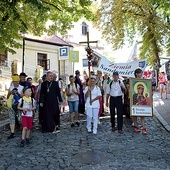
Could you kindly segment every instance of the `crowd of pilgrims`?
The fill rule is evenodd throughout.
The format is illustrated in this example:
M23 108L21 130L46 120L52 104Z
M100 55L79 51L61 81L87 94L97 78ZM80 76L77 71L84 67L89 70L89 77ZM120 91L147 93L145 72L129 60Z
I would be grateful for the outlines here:
M69 75L69 83L65 83L62 78L57 79L56 73L49 71L39 79L38 85L33 85L33 79L22 72L20 75L13 75L12 80L7 97L9 102L7 102L10 121L10 128L11 132L7 139L11 139L15 137L15 132L16 128L22 129L22 139L20 144L22 147L26 144L30 144L30 132L33 125L35 114L38 114L39 127L43 133L49 132L56 133L60 132L60 113L65 112L65 108L68 107L70 116L70 125L72 129L75 126L80 126L79 114L86 114L87 120L86 128L88 133L97 134L98 125L100 122L100 117L110 112L111 130L114 131L118 130L118 133L123 134L123 115L130 119L130 107L128 90L129 86L129 82L127 78L121 79L119 76L118 72L114 72L113 75L104 74L100 71L95 72L91 71L90 80L87 75L84 75L83 82L80 78L80 71L76 70L74 75ZM132 118L134 125L134 132L140 132L140 129L137 124L137 117ZM144 117L141 118L142 128L142 133L147 134ZM136 68L135 73L135 78L141 78L142 74L142 70ZM115 114L117 115L117 126L115 123ZM118 111L115 113L115 109Z

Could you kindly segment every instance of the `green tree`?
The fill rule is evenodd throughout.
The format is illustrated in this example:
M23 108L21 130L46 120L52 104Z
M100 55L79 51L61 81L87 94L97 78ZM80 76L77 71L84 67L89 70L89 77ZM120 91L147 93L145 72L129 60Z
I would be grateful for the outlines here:
M113 49L118 49L122 47L127 40L130 44L135 41L137 36L141 38L138 43L141 43L140 52L140 58L147 58L150 65L154 65L157 61L160 65L160 60L159 56L163 51L165 49L170 51L170 23L169 19L170 13L170 1L168 0L116 0L112 1L108 0L101 0L101 4L96 13L96 24L102 31L104 36L108 42L113 44Z
M26 32L36 35L40 36L45 32L49 34L53 34L57 31L62 34L65 34L67 30L73 27L73 22L78 21L82 16L89 20L93 20L93 14L90 7L92 2L89 0L0 0L0 30L0 51L5 51L5 50L9 51L13 53L13 48L19 48L20 44L16 40L22 38L21 33ZM51 21L51 25L47 28L46 25L47 21Z

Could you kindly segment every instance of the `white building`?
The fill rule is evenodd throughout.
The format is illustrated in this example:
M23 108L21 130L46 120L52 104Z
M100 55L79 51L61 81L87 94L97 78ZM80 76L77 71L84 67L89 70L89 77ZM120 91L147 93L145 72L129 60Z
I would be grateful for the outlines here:
M14 73L19 74L23 71L29 76L33 78L35 80L39 78L45 73L49 70L55 71L56 73L63 72L63 61L59 62L58 55L58 48L64 46L72 47L73 46L63 40L59 37L55 35L51 37L46 37L40 38L27 36L23 38L23 42L19 42L23 45L22 48L17 49L13 49L17 52L14 54L8 52L0 53L0 84L3 88L3 90L9 86L9 82L11 81L12 69L12 67L13 62L15 66Z
M79 62L71 63L67 60L65 62L65 68L72 67L72 72L70 72L70 74L74 74L75 70L80 70L81 74L84 70L87 71L87 67L83 67L83 59L87 59L87 53L85 50L86 46L87 48L87 43L79 43L82 42L87 42L87 30L89 30L89 41L95 41L98 43L90 43L90 47L94 50L102 54L104 53L104 46L106 46L106 42L102 39L102 35L101 32L94 27L91 22L84 20L86 19L81 19L81 20L75 23L74 28L68 31L67 35L63 36L62 38L67 42L73 46L73 50L78 51L79 51ZM65 71L67 72L67 68Z

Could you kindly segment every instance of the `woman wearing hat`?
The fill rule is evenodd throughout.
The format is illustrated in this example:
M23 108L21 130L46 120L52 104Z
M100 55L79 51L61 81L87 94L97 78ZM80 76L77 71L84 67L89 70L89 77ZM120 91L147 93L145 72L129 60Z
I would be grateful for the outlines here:
M10 95L12 95L14 92L14 88L16 92L16 95L19 95L17 96L22 97L23 85L22 87L19 83L20 80L18 75L14 75L16 76L12 76L12 81L7 95L7 99L9 99ZM15 137L15 125L19 126L17 127L20 128L20 124L19 124L17 115L13 109L11 108L12 109L8 109L9 114L10 126L11 133L9 137L7 138L10 139L11 139Z

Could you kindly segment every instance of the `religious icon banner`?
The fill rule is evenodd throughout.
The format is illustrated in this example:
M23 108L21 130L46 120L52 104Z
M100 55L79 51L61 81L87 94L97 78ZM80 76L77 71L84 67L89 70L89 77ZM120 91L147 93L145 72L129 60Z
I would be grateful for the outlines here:
M130 103L130 112L131 116L144 116L149 117L153 116L153 108L152 91L152 83L150 79L142 79L130 78L130 87L129 91Z

